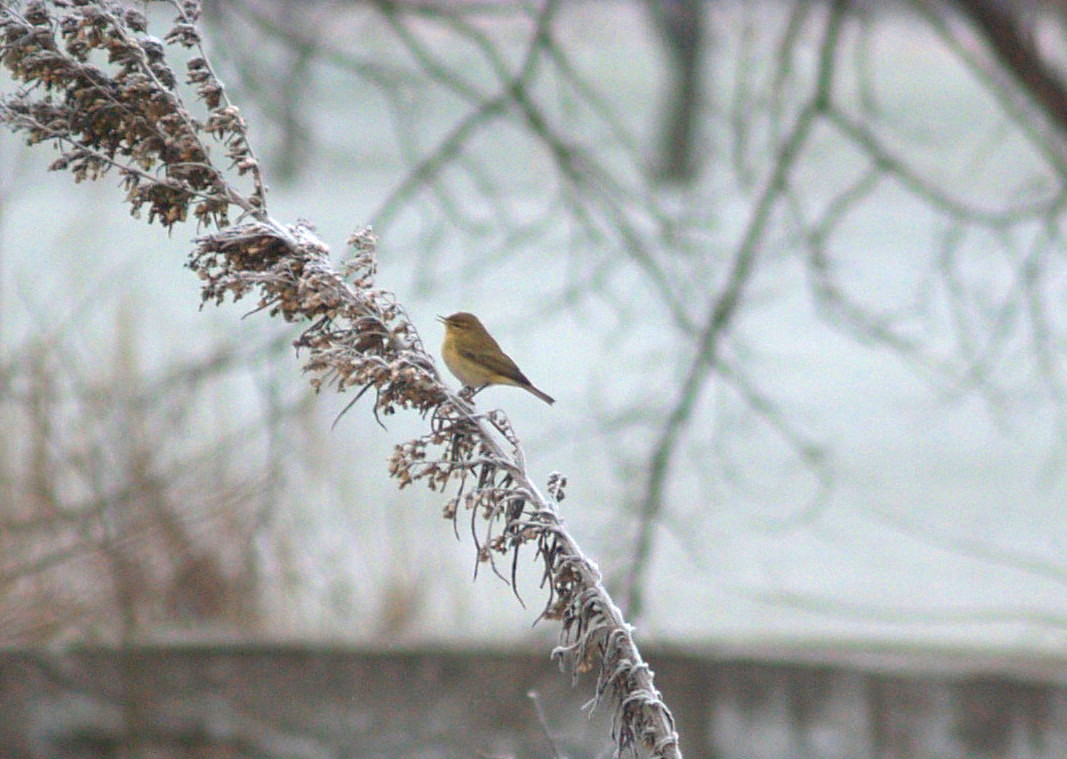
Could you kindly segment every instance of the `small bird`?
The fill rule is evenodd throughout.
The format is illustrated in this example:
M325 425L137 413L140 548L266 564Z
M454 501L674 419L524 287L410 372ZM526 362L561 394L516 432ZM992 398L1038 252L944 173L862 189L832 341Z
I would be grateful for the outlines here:
M441 350L445 364L458 380L476 392L488 385L497 384L519 386L549 404L554 404L554 399L534 386L488 332L476 316L470 313L459 312L446 317L437 317L445 326L445 335Z

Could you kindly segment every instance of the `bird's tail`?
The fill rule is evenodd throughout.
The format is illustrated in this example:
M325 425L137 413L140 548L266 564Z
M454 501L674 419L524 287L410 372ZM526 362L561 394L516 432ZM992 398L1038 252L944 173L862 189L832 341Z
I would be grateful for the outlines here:
M550 405L555 402L552 397L530 384L524 384L522 387L537 397Z

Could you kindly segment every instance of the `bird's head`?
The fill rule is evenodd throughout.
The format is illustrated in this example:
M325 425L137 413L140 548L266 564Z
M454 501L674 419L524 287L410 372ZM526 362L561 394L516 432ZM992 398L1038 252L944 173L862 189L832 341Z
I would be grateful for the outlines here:
M437 319L447 326L445 328L463 331L484 331L484 327L478 319L473 314L465 312L458 312L446 317L438 316Z

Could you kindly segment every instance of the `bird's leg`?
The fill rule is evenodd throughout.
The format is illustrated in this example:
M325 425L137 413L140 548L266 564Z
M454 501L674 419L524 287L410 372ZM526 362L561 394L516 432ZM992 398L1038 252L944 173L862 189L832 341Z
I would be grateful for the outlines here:
M489 383L485 383L477 387L466 385L460 390L460 396L468 400L473 400L474 396L487 387Z
M485 385L478 385L476 389L474 385L464 384L460 390L460 397L466 400L474 400L474 396L483 389Z

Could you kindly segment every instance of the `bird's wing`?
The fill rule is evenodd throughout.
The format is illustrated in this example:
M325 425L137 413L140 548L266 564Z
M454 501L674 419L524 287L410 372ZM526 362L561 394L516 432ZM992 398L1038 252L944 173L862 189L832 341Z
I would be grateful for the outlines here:
M476 363L493 372L521 385L530 384L530 382L511 358L499 350L496 354L471 351L459 350L460 355Z

